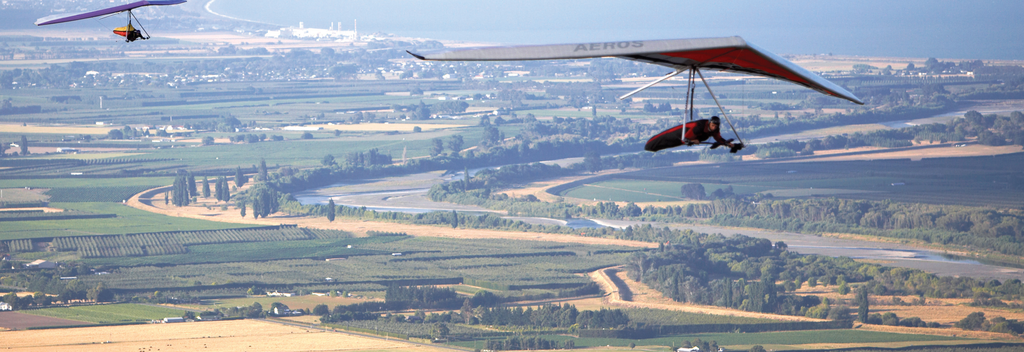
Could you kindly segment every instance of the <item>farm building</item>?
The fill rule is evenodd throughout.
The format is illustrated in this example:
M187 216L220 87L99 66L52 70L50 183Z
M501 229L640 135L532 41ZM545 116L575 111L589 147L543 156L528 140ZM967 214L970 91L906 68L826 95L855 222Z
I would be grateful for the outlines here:
M5 302L0 302L0 311L8 311L13 310L12 306Z
M163 319L164 324L165 323L176 323L185 322L185 319L181 317L167 317Z
M276 316L300 316L304 314L304 311L300 310L282 309L277 308L279 307L274 307L272 311L272 314Z
M52 269L57 267L56 263L40 259L24 265L25 267L31 269Z

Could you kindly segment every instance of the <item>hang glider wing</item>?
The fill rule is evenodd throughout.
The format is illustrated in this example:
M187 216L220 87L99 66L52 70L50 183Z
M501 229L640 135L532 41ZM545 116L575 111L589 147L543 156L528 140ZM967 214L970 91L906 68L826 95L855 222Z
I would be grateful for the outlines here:
M130 10L141 7L150 6L158 6L175 5L185 3L187 0L144 0L126 4L107 8L99 10L73 14L59 14L38 19L35 23L38 26L48 25L74 21L96 17L113 14Z
M421 60L454 61L502 61L580 59L603 57L615 57L665 66L681 71L694 67L701 69L714 69L769 77L795 83L828 95L848 100L858 104L864 104L861 100L845 89L787 60L747 42L739 37L636 41L501 47L461 49L422 55L409 53Z

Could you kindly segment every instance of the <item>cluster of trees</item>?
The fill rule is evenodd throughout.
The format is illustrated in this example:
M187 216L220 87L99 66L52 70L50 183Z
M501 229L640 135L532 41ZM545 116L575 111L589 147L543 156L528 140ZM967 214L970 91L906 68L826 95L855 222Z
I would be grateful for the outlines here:
M6 269L0 278L0 284L5 286L22 288L24 291L37 292L31 296L19 297L13 292L3 296L3 301L11 305L15 310L49 305L58 302L69 303L73 301L87 300L99 302L107 302L116 300L115 295L102 282L94 284L87 283L79 279L69 280L61 280L60 277L83 276L91 274L91 268L82 264L71 266L62 266L55 269L33 270L20 270Z
M702 184L698 183L692 183L681 186L681 193L682 197L690 199L699 200L732 198L736 196L731 185L724 188L720 188L709 194L707 194Z
M254 302L251 306L231 307L216 309L216 312L223 316L232 317L259 318L262 318L266 316L266 312L263 307L259 302Z
M275 190L264 183L258 183L250 188L247 192L244 200L239 200L239 206L243 218L246 214L246 204L251 205L252 215L255 218L263 217L265 218L271 214L278 212L282 201L294 202L294 199L288 194L283 194Z
M713 223L810 232L841 231L864 233L888 237L909 238L947 245L956 245L997 251L1004 254L1015 255L1024 255L1024 220L1020 215L981 208L920 204L907 204L888 201L865 201L831 198L827 199L797 199L777 200L765 199L755 203L731 199L716 200L708 204L691 205L678 209L683 217L712 218Z
M535 311L532 306L525 309L521 307L500 307L479 309L474 312L473 321L485 325L513 326L533 328L559 328L588 329L623 328L630 325L629 317L620 309L603 309L596 311L578 311L573 305L567 304L563 305L550 304L539 306Z
M1024 322L1013 319L1006 319L1002 317L995 317L988 320L983 312L974 312L969 315L955 324L956 327L967 330L973 330L986 331L1019 335L1024 333Z
M458 307L464 300L457 298L457 294L453 289L428 286L429 287L415 287L417 286L404 287L396 285L391 285L385 290L385 303L405 302L411 308L451 308Z
M793 281L792 275L806 276L821 273L815 269L820 266L808 265L804 268L798 267L801 263L791 258L783 243L773 244L767 240L738 236L723 238L719 236L703 237L698 235L685 237L684 243L663 245L655 252L634 254L630 259L627 268L628 275L633 279L644 283L677 301L728 307L749 311L796 315L814 314L841 320L848 317L848 308L841 306L832 307L814 296L781 295L787 288L777 286L776 281ZM813 311L816 307L825 312L819 313ZM784 271L788 274L785 280L781 275Z
M115 140L128 139L138 138L140 137L149 136L149 129L135 129L130 126L126 126L121 129L115 129L108 131L107 135L107 139Z
M667 102L659 104L653 104L650 102L646 102L643 107L643 111L648 113L652 113L669 112L673 111L672 106Z
M194 177L191 173L184 170L179 170L173 184L171 202L174 206L181 207L189 205L193 196L194 198L198 193L196 186Z
M176 206L180 207L189 205L193 200L201 195L203 197L209 197L213 195L217 201L222 201L226 202L231 199L230 188L227 179L223 176L219 176L214 185L214 190L211 195L210 185L208 178L204 176L202 183L201 193L197 186L194 175L190 172L183 170L178 170L171 193L170 203Z
M972 138L977 140L980 144L996 146L1009 144L1024 145L1024 114L1018 111L1012 112L1009 116L983 115L975 111L966 112L963 119L956 119L946 124L935 124L921 125L895 130L882 130L865 133L856 132L850 135L838 135L806 141L786 141L769 143L751 148L747 152L752 152L763 159L794 156L798 154L809 155L819 150L849 149L864 146L886 147L886 148L911 146L914 141L944 142L965 141Z
M486 349L493 351L510 350L540 350L563 349L574 349L575 345L572 339L561 342L554 340L547 340L537 336L532 336L515 335L507 337L505 340L488 340Z

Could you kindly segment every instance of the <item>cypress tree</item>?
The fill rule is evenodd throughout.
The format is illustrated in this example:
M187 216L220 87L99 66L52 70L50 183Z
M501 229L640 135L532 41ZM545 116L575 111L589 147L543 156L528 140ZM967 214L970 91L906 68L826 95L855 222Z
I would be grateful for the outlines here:
M857 290L856 299L858 306L858 320L862 323L867 323L867 319L869 314L869 307L868 290L866 286L862 286Z
M190 172L188 172L186 176L187 185L189 194L189 198L196 197L198 196L198 192L196 183L194 175Z
M265 159L261 158L258 171L258 181L267 181L268 179L268 173L266 164Z
M454 228L457 228L459 224L459 220L458 215L455 210L452 210L451 226Z
M336 207L333 198L329 200L328 205L327 214L327 218L329 222L333 222L335 220L336 214Z
M221 193L222 201L227 202L231 199L230 188L229 184L226 178L222 178L223 182L221 189L222 195Z
M22 134L21 138L20 151L21 155L26 155L30 154L28 144L28 140L26 136Z
M235 181L236 187L242 187L246 182L245 177L240 167L241 166L237 167L236 166Z
M207 176L204 176L202 183L202 194L204 198L209 198L211 194L209 182Z
M246 215L246 203L244 202L240 202L239 207L240 211L240 215L243 219Z
M179 171L174 183L173 187L172 204L179 207L186 206L189 204L189 198L188 183L186 179L186 172Z
M214 194L217 201L221 201L223 200L223 196L222 186L225 180L223 176L218 177L218 178L215 183L214 190Z

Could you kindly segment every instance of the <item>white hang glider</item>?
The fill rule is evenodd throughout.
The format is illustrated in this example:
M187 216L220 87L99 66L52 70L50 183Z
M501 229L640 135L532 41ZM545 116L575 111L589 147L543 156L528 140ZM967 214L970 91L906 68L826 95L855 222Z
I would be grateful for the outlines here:
M689 71L689 82L687 103L691 121L693 114L693 89L695 85L695 78L699 76L735 133L734 128L701 72L702 69L736 72L773 78L794 83L814 90L824 94L862 104L861 100L845 89L774 54L734 36L734 37L663 40L628 41L593 43L520 46L461 49L425 54L408 53L419 59L434 61L513 61L536 60L579 59L613 57L665 66L674 69L671 73L618 98L625 99L641 91L684 72ZM655 136L648 144L647 150L654 151L682 145L681 137L686 134L681 125ZM667 143L653 143L656 139L666 139ZM742 139L739 144L742 149Z

